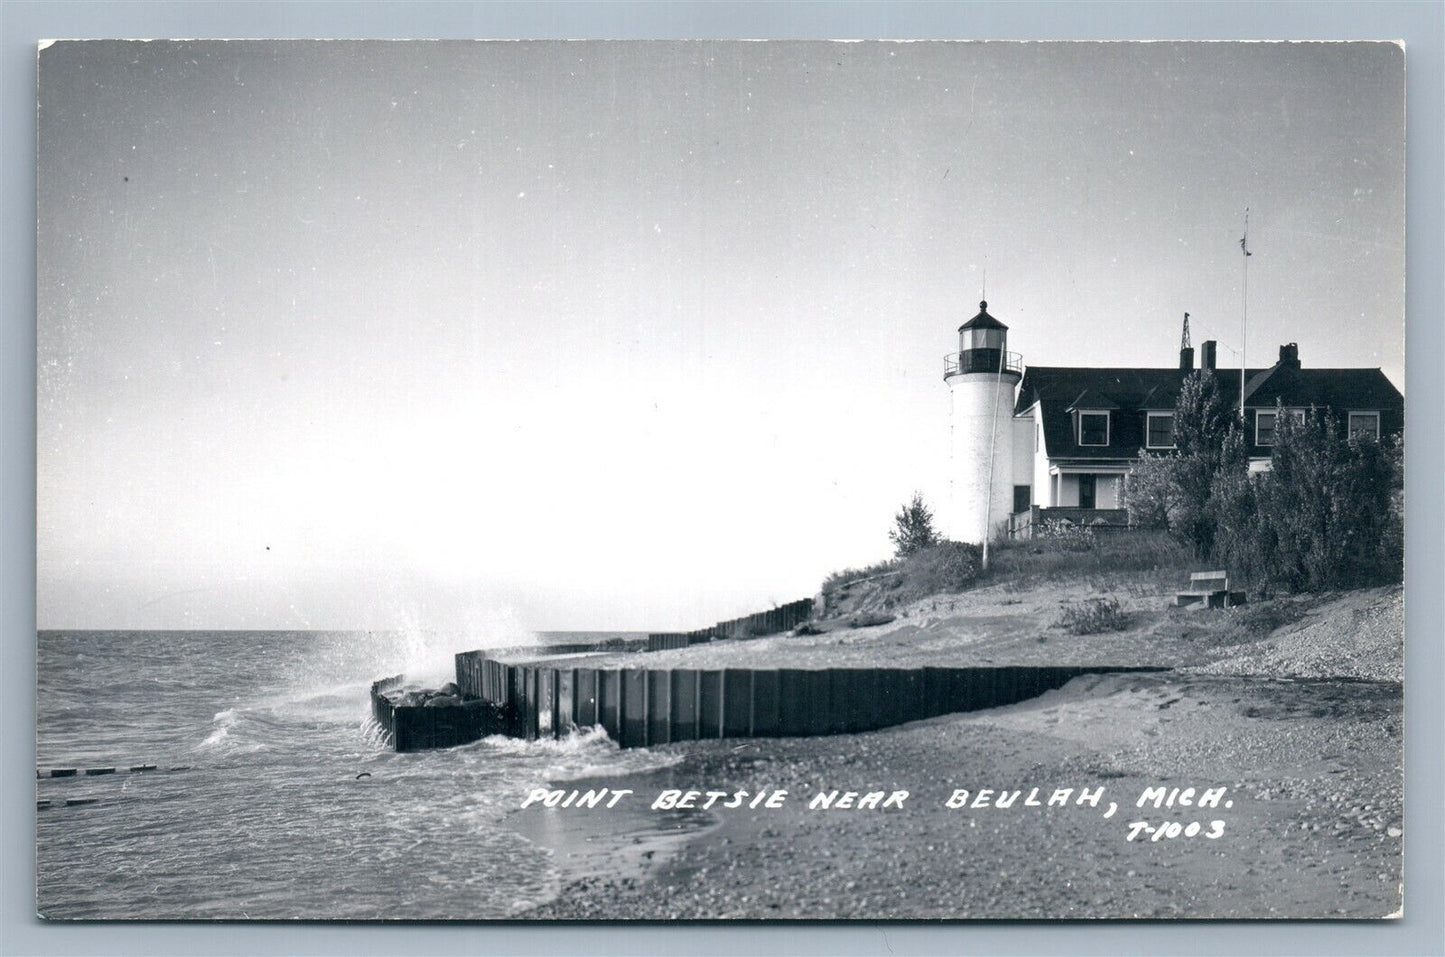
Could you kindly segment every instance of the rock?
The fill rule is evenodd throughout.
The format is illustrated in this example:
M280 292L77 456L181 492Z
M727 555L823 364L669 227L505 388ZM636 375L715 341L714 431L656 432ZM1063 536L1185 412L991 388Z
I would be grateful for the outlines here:
M858 628L881 625L890 623L896 619L896 615L875 611L867 611L858 613L849 619L849 627Z
M429 698L424 704L425 707L458 707L462 704L459 696L446 694L439 694Z
M460 691L458 685L454 682L447 682L441 686L438 693L442 695L456 696L460 695Z

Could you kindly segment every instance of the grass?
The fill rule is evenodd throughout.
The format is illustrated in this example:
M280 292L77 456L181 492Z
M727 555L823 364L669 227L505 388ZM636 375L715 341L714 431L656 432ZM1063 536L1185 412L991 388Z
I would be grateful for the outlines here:
M991 548L987 581L1003 584L1005 591L1021 591L1043 584L1078 581L1091 578L1104 580L1122 573L1137 581L1140 573L1155 573L1164 587L1171 587L1183 580L1194 561L1188 549L1165 532L1150 530L1075 533L1062 539L1044 538L1002 542Z
M990 569L982 572L980 547L947 541L899 558L834 573L822 585L831 615L852 613L867 608L894 608L931 595L956 594L982 584L1000 584L1005 592L1016 593L1055 583L1085 583L1095 592L1146 596L1172 592L1182 585L1193 562L1188 549L1161 531L1098 532L1086 530L1061 530L1058 534L1031 540L1001 542L990 547Z
M1307 599L1276 598L1247 605L1232 612L1225 627L1213 636L1213 643L1222 646L1249 643L1266 637L1278 629L1302 620L1316 603Z
M821 591L830 595L846 590L852 585L890 573L898 571L903 563L901 559L892 559L861 568L850 568L832 573L824 580Z
M953 542L945 542L921 549L909 555L859 569L850 569L830 575L822 585L831 609L839 604L897 606L931 595L961 592L977 581L980 564L980 549L976 546Z
M1074 635L1086 635L1125 630L1129 625L1129 615L1122 610L1119 602L1115 597L1089 599L1078 604L1067 606L1063 609L1058 625Z

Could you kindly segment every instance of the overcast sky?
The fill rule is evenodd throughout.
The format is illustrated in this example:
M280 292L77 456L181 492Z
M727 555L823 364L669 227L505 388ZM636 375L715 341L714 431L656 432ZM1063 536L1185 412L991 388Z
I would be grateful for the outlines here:
M513 638L531 629L692 628L813 593L827 572L887 557L890 515L915 488L936 502L948 488L949 399L940 360L979 301L985 267L990 306L1028 364L1174 366L1183 311L1191 312L1195 341L1219 339L1221 365L1239 363L1242 214L1250 206L1249 365L1271 364L1281 342L1297 341L1306 366L1379 366L1403 388L1403 52L1389 44L282 43L60 43L40 53L38 614L41 627L425 628Z

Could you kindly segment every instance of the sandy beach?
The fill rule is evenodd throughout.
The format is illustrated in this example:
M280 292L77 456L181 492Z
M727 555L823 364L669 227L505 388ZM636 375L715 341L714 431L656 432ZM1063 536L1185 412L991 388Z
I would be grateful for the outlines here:
M948 716L863 735L674 744L684 760L663 772L565 783L566 788L630 788L636 793L622 812L534 807L512 813L511 825L553 851L566 881L557 899L524 915L535 919L1192 918L1383 918L1401 909L1401 591L1385 588L1317 597L1294 608L1250 611L1257 621L1286 621L1262 632L1239 629L1242 611L1181 614L1160 611L1156 596L1137 595L1141 621L1132 630L1103 637L1115 663L1189 663L1169 673L1085 676L1038 698L1008 707ZM1097 638L1061 635L1039 620L1054 597L1014 603L1006 590L987 589L939 602L919 601L890 625L808 637L717 644L648 656L747 664L786 645L790 664L842 654L868 663L926 652L936 659L1003 664L1062 661ZM680 812L648 809L663 790L788 791L784 806ZM810 798L831 791L910 793L902 808L809 809ZM1218 807L1138 807L1140 796L1150 789L1225 788ZM1181 834L1153 839L1134 822L1181 824ZM1098 807L1078 803L1078 795L1100 789ZM959 788L970 792L964 807L946 806ZM1009 807L996 807L997 794L1021 791ZM1062 806L1046 806L1051 794L1071 790ZM983 788L995 793L976 808Z

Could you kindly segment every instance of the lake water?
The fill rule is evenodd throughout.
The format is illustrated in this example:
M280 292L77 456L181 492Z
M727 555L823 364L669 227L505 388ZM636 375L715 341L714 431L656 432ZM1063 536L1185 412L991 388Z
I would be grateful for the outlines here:
M642 749L620 751L602 732L588 731L554 743L494 738L451 750L397 755L380 746L369 718L368 685L377 678L403 671L411 678L451 679L451 653L478 646L474 641L380 633L258 632L49 632L38 635L37 769L158 765L148 773L37 780L37 799L51 799L52 807L37 811L37 900L39 912L50 918L488 918L512 916L556 894L560 876L549 855L500 822L529 790L547 781L648 770L679 760ZM582 633L550 633L542 641L586 641ZM65 807L66 798L98 798L95 804Z

